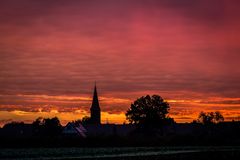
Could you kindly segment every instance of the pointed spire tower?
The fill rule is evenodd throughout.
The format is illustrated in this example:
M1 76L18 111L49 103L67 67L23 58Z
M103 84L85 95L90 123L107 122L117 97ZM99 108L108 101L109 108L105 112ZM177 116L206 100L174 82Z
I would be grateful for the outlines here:
M98 97L97 92L96 81L95 84L93 96L92 105L90 109L91 115L91 122L94 124L101 124L101 113Z

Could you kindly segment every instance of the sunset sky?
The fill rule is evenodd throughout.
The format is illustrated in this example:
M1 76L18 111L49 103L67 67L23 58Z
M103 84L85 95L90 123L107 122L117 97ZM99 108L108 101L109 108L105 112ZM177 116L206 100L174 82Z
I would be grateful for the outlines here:
M125 121L125 113L135 99L144 95L158 94L170 103L170 115L178 122L190 122L197 117L200 111L221 111L226 120L239 120L240 112L240 0L116 0L4 0L0 0L0 125L10 121L20 121L31 122L38 117L59 117L63 125L68 121L79 119L89 113L95 80L97 85L102 113L102 123L121 123Z

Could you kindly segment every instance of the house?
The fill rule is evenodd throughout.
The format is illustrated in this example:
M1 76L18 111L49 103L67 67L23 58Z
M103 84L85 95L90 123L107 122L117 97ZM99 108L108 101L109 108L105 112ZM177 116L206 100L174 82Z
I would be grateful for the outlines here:
M69 122L64 128L62 132L64 134L62 135L69 136L79 136L85 138L86 136L86 134L87 130L83 127L81 123L77 122Z
M25 124L22 122L18 123L16 122L12 122L14 123L10 123L3 126L3 128L1 128L0 136L3 137L29 137L33 135L33 128L31 124Z
M134 131L136 127L134 126L136 125L126 124L122 124L124 125L118 124L108 124L94 125L88 124L90 125L84 125L84 128L85 126L87 133L86 131L87 136L119 136L126 136L130 133Z

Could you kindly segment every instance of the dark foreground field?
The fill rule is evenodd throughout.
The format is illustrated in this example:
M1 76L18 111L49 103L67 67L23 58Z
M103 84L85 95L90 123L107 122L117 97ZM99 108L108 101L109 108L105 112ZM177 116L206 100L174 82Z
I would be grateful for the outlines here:
M209 160L207 159L216 160L229 160L240 159L240 147L233 146L235 147L227 146L229 147L139 147L133 148L135 147L125 148L32 148L18 149L20 148L12 149L14 148L8 149L0 149L0 159L24 159L26 160L31 159L35 160L42 159L46 160L57 159L67 159L71 160L76 159L97 159L101 160L105 159L126 160L159 160L173 160L177 159L182 160L196 160L200 159Z

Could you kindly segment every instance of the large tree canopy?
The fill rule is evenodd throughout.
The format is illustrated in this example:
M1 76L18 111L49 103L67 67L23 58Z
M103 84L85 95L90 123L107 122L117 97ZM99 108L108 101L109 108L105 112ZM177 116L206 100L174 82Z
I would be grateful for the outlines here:
M151 96L147 95L137 99L126 112L126 117L129 122L133 124L145 125L150 126L158 126L171 122L173 122L173 119L169 118L168 115L170 107L168 103L167 102L163 100L163 98L158 95L155 95Z

